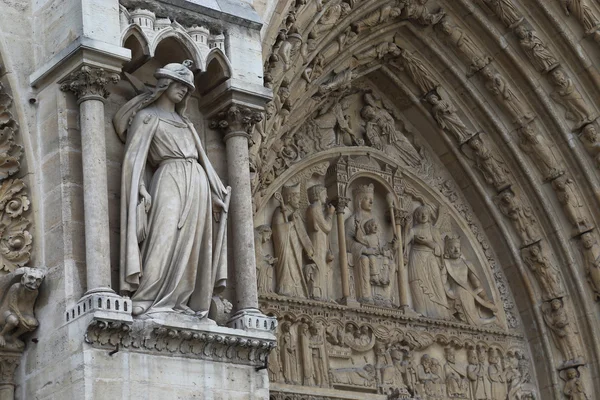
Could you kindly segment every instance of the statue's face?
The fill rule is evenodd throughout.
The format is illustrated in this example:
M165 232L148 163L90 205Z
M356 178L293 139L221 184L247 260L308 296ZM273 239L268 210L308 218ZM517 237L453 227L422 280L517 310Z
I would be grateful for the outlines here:
M325 203L327 202L327 194L326 190L321 190L319 194L319 198L320 202L324 204Z
M367 211L371 211L372 210L373 200L373 195L369 194L367 194L363 196L360 202L360 206L363 210Z
M574 369L570 369L567 371L567 375L568 379L573 379L577 377L577 371Z
M554 311L559 310L562 306L562 304L560 300L556 299L552 301L551 306Z
M266 119L270 119L275 113L275 104L271 101L272 102L268 102L265 107L265 113Z
M581 237L582 243L585 248L588 249L592 247L594 243L594 239L592 235L589 232L584 234Z
M266 243L270 241L272 236L272 231L268 230L269 231L264 231L263 236L263 243Z
M566 83L566 77L562 71L560 70L555 70L553 73L553 77L555 81L557 84L562 86L563 85Z
M591 142L595 142L597 139L597 133L596 129L594 125L587 125L584 129L584 134L585 138Z
M365 229L368 235L369 234L374 234L378 232L378 224L373 220L370 221L370 222L366 224Z
M22 276L21 283L25 287L30 290L37 290L40 286L44 278L44 276L41 272L37 271L35 272L30 272L26 273Z
M187 93L189 89L186 85L180 82L175 81L170 84L168 88L164 94L169 100L175 104L180 103L183 99Z
M287 204L294 209L298 209L300 205L300 194L295 192L293 193L288 194L287 199Z
M430 95L428 99L429 103L433 105L437 105L439 103L439 99L438 97L434 95Z
M417 222L421 224L428 223L430 220L430 215L428 209L424 207L421 207L416 210L415 215Z
M453 259L457 259L460 257L461 253L461 249L460 242L457 240L453 240L448 243L447 248L447 253L449 257Z
M454 350L450 350L450 349L446 351L446 358L449 362L453 363L455 360L455 355Z
M524 39L526 36L526 32L524 27L523 26L519 26L515 31L516 35L521 39Z

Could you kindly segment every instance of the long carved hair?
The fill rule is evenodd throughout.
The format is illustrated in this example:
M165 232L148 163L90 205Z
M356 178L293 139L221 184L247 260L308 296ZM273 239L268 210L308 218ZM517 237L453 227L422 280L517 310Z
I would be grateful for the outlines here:
M135 116L139 111L152 105L155 101L159 99L174 81L173 79L165 78L160 78L154 88L148 88L148 91L141 94L135 97L130 100L118 110L113 119L113 124L118 135L122 142L126 143L126 133ZM181 102L175 104L175 111L180 115L183 120L187 122L188 120L185 114L188 100L191 95L192 91L188 90Z

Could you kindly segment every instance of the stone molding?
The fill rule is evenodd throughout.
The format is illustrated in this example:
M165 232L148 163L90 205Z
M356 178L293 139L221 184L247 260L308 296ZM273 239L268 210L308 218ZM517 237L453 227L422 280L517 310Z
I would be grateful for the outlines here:
M250 333L200 322L194 326L187 327L171 325L165 321L163 325L155 320L136 320L131 324L99 319L95 319L88 325L85 337L86 342L96 348L102 348L112 351L125 351L140 352L158 355L167 355L202 360L217 361L261 367L266 364L268 354L276 345L275 335L265 333Z
M102 68L96 68L85 65L69 75L66 80L61 83L60 90L72 92L77 98L79 102L83 101L89 98L94 98L99 100L103 100L108 97L109 93L107 86L111 83L116 84L120 79L118 74L106 71Z

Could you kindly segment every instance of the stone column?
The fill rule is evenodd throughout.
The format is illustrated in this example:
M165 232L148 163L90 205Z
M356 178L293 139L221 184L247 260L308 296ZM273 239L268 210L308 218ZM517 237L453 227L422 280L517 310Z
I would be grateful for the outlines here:
M15 381L14 377L16 369L19 365L22 354L20 351L10 352L12 351L2 351L0 354L0 400L14 400Z
M236 295L235 312L230 321L229 326L242 329L250 329L271 330L274 322L259 311L254 240L253 210L249 166L249 140L254 124L260 121L262 117L260 113L249 108L233 104L217 115L212 127L221 129L225 133L224 140L226 144L228 175L228 181L232 191L228 215L231 231L228 237L232 247L235 276L234 276Z
M106 72L102 69L83 66L72 73L68 77L61 85L61 90L73 92L78 100L80 115L80 125L82 144L82 155L84 190L86 265L87 294L102 292L115 292L110 288L111 284L108 205L106 166L105 128L104 117L104 103L108 93L106 87L109 82L117 83L120 75Z
M349 270L347 254L347 250L345 236L345 228L344 213L347 206L351 199L344 197L339 197L335 200L338 238L339 256L339 264L341 277L342 293L342 303L348 305L356 305L358 304L355 299L351 298L350 294L349 277Z

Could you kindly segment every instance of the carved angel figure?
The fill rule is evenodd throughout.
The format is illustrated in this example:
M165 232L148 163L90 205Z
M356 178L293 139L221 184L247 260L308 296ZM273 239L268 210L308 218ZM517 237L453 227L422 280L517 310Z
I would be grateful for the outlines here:
M515 29L515 33L523 50L535 68L540 72L547 72L549 71L558 65L558 61L547 48L540 38L536 35L535 31L528 29L525 25L520 25Z
M447 294L450 299L458 319L471 325L480 326L492 323L496 320L495 315L497 308L494 304L488 297L475 270L473 265L465 259L461 250L460 237L452 235L445 238L444 265L448 275L447 286Z
M38 325L38 321L34 314L34 306L39 292L38 290L46 275L46 271L42 269L26 267L21 267L13 272L3 276L0 279L0 324L1 328L0 335L0 348L9 347L13 347L20 350L24 347L24 343L18 338L25 333L36 329Z
M523 246L536 242L540 237L537 226L537 222L530 208L523 205L518 197L516 197L512 191L508 190L501 193L497 198L500 211L511 221L521 240Z
M497 157L493 153L478 135L468 141L468 146L472 151L476 165L481 172L486 182L494 187L497 191L501 191L511 185L508 176L509 172L502 161Z
M558 103L566 109L566 118L575 123L575 128L579 128L585 124L592 122L592 112L581 94L573 82L560 67L552 71L551 74L552 80L556 88L551 94L552 99Z
M530 269L536 278L542 292L542 298L545 300L549 300L560 297L564 295L564 287L558 270L545 253L540 244L536 243L522 250L522 254L524 262Z
M519 145L524 152L529 155L536 166L539 170L545 180L551 180L561 175L565 172L561 167L558 160L553 153L548 141L539 132L538 134L531 123L519 129L520 139Z
M303 251L311 258L314 256L314 248L311 242L299 212L300 200L300 184L293 186L283 186L283 195L280 201L280 206L275 209L272 220L273 241L275 254L277 260L275 265L276 277L276 292L282 295L296 297L306 297L308 293L308 287L303 272Z
M522 101L518 99L511 87L504 77L489 65L482 69L483 76L486 81L486 88L501 101L506 110L511 116L513 119L513 123L521 123L533 119L534 115Z
M117 134L125 144L121 184L121 225L120 290L132 292L133 316L151 312L182 312L207 316L213 294L223 290L226 284L227 272L226 238L227 212L230 190L225 187L208 159L197 132L185 115L187 102L194 88L194 75L190 69L191 61L184 61L182 65L174 62L156 70L155 76L158 80L155 88L137 96L128 102L118 111L113 120ZM220 211L221 215L217 222L213 215ZM232 108L229 113L237 113L240 109Z
M593 232L585 232L581 237L582 250L584 258L584 266L587 278L595 294L596 300L600 300L600 246Z
M447 272L441 261L442 251L442 242L439 230L433 223L433 209L428 205L424 205L417 208L414 213L414 225L410 230L406 239L406 247L410 249L407 268L408 272L409 284L411 290L413 307L416 312L427 317L445 319L449 319L449 309L444 285L447 280Z
M580 378L579 371L575 368L569 368L566 372L566 379L565 384L563 389L563 393L567 400L589 400L583 383Z
M513 5L511 0L483 0L483 2L491 8L499 19L508 27L522 20L522 18L514 5Z
M583 127L581 135L581 139L586 149L589 154L594 160L597 168L600 168L600 134L598 134L596 126L593 124L588 124Z
M573 226L576 233L591 228L591 223L583 202L578 192L572 179L565 177L567 176L562 176L552 181L552 186L556 193L557 197L563 208L567 217Z
M571 322L569 316L562 299L556 298L551 301L549 305L546 303L542 309L545 322L551 330L554 341L564 358L563 366L579 364L584 362L583 350L579 341L579 333L576 328Z
M427 100L432 106L431 112L439 126L453 135L455 139L458 143L462 143L466 141L474 135L474 133L468 129L457 114L453 105L448 101L442 99L433 93L427 96Z

